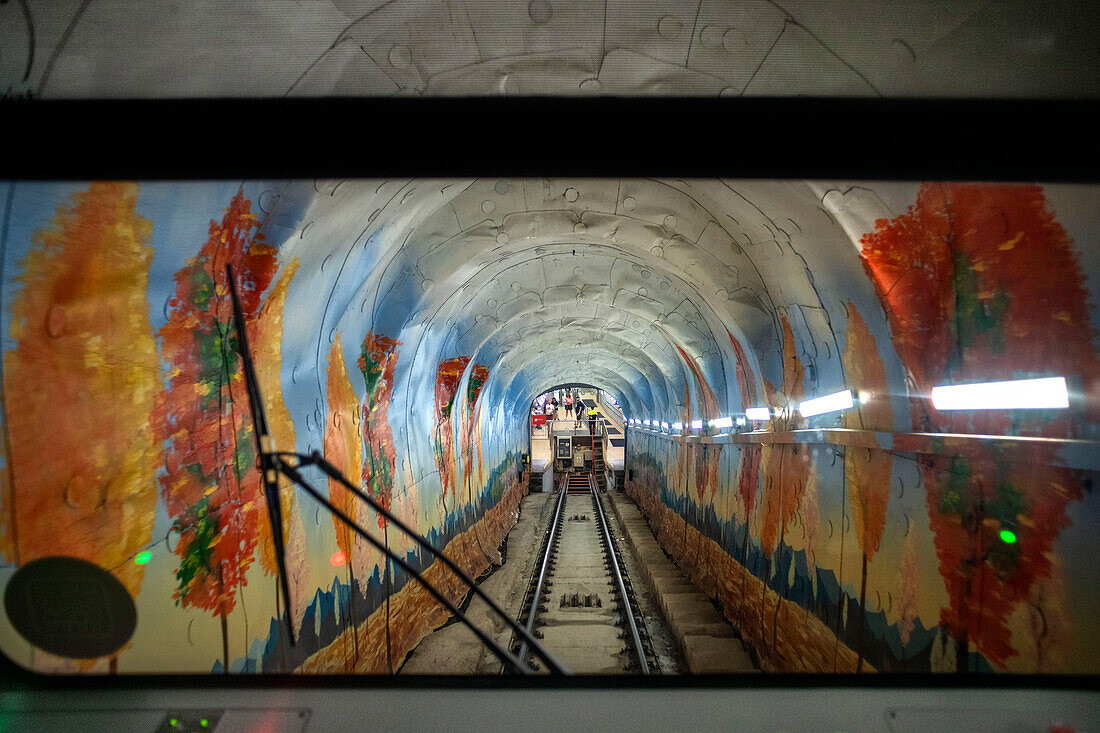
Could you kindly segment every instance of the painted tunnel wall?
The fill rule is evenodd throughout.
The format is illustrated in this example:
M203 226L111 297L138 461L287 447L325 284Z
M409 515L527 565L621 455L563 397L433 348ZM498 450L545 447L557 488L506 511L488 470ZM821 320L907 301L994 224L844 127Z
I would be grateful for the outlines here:
M767 405L783 413L758 433L687 438L630 430L627 488L649 514L664 546L714 595L768 669L822 671L955 669L1096 672L1100 587L1088 571L1097 556L1097 356L1098 188L1085 186L610 179L479 179L165 183L3 183L0 237L4 469L0 474L0 584L35 557L71 554L109 569L135 597L140 622L132 642L112 659L69 661L34 650L2 620L0 648L20 664L44 671L190 672L389 672L446 613L376 551L340 527L301 490L283 488L293 620L303 642L290 649L277 621L281 608L242 375L234 356L225 263L234 266L274 438L280 449L320 453L474 575L492 566L526 487L522 469L530 399L564 380L597 385L613 396L627 416L690 423ZM931 410L927 392L938 383L1065 375L1073 392L1070 410L953 414ZM314 468L305 470L313 484L416 568L430 568L430 558ZM846 386L861 394L856 410L798 420L793 405ZM995 544L1002 528L1016 533L1015 545ZM456 599L463 591L432 568Z
M288 647L276 590L276 568L242 371L237 358L225 264L234 266L275 444L284 451L320 452L348 477L475 576L501 560L498 549L526 485L519 480L522 435L507 432L479 397L489 372L430 328L406 328L405 317L428 298L386 273L400 272L381 229L361 241L346 242L310 219L291 195L263 184L5 184L4 255L4 425L7 436L2 527L5 584L15 568L42 556L65 555L86 559L112 571L136 599L140 622L132 643L113 660L66 661L32 649L7 625L2 641L5 654L22 665L49 671L202 672L235 671L390 672L427 631L446 620L446 612L402 571L285 479L282 494L296 647ZM418 570L430 568L433 559L334 481L312 468L304 474L332 502ZM433 567L428 571L454 601L465 594L453 577ZM166 653L164 638L180 640Z
M710 437L632 429L628 440L628 493L644 508L663 547L716 601L767 670L786 672L960 672L1095 673L1100 670L1100 624L1096 617L1097 588L1090 571L1100 552L1095 530L1100 505L1093 493L1098 470L1096 329L1086 282L1094 283L1039 187L924 185L904 213L857 228L860 261L880 307L845 302L834 311L829 354L787 310L780 310L782 362L760 376L737 360L742 401L769 406L776 415L759 432ZM1017 379L1065 375L1073 395L1070 410L935 411L928 394L938 384ZM853 410L806 420L792 408L812 392L813 373L860 395ZM695 386L705 394L709 385L700 377Z

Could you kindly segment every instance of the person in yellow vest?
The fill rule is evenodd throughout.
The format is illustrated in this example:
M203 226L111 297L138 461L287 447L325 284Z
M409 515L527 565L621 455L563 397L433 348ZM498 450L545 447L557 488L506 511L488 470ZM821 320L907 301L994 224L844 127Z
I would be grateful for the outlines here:
M589 407L587 414L588 414L590 433L594 433L595 431L596 422L598 415L598 411L594 403Z

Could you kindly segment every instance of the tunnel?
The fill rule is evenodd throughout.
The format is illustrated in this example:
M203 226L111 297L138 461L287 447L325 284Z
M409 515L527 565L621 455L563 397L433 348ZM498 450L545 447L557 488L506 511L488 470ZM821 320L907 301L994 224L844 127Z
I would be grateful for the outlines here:
M1100 472L1100 194L1089 144L1097 117L1096 8L1082 4L709 2L245 2L228 5L0 2L0 423L0 730L104 730L585 729L602 720L640 729L1083 730L1097 725Z
M1096 188L1070 185L723 180L489 179L6 184L5 300L6 572L43 556L70 555L109 568L135 598L141 623L125 653L73 663L30 648L8 627L5 654L37 670L165 672L391 672L445 617L402 571L286 481L281 492L291 606L299 643L291 649L281 626L272 530L265 513L242 371L236 360L226 263L232 266L275 446L304 455L319 452L362 489L475 577L502 562L498 551L530 486L531 400L565 383L592 386L616 405L624 432L621 489L644 513L661 548L720 610L763 669L776 672L1092 672L1095 626L1086 578L1095 551L1092 481L1096 468L1095 250L1077 246L1091 237ZM1068 386L1068 409L939 410L930 400L934 387L1061 377ZM338 506L423 572L434 558L313 466L302 470ZM806 417L805 401L844 392L850 407ZM188 639L169 663L156 653L164 632ZM346 629L364 624L372 641L352 650ZM387 626L388 647L373 632Z

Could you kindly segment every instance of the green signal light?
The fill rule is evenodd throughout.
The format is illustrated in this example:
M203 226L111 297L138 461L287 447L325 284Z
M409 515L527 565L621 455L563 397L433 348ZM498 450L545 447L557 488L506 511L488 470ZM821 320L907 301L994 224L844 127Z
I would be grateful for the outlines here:
M201 727L206 728L208 727L209 723L208 719L202 718L204 719L199 720Z
M1017 542L1017 538L1015 534L1009 530L1005 529L1000 531L1000 538L1004 543L1009 544L1013 544Z
M174 718L169 719L169 724L173 727L178 727L178 719Z
M144 565L149 563L151 559L151 551L144 551L137 554L134 559L134 562L139 565Z

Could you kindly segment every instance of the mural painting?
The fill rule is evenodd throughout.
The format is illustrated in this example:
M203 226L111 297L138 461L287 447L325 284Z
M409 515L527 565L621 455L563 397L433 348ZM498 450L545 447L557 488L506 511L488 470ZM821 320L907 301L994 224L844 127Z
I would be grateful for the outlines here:
M838 349L846 384L859 395L855 408L843 413L841 434L824 437L786 410L769 422L766 433L733 436L729 447L739 455L719 480L718 497L709 502L689 490L679 465L685 452L701 448L675 436L647 435L629 444L628 462L636 468L626 489L645 510L661 543L693 580L713 595L766 670L829 672L914 671L953 672L1058 672L1100 670L1095 651L1096 630L1087 606L1074 607L1059 541L1089 530L1071 525L1070 511L1091 492L1096 472L1067 465L1058 445L1033 440L1021 444L963 438L969 435L1074 438L1094 434L1096 402L1087 398L1085 410L935 411L927 395L939 384L1063 375L1084 395L1095 395L1099 365L1084 278L1071 244L1037 186L924 184L907 214L877 223L862 239L860 258L881 303L908 387L908 402L894 400L881 342L855 303L838 302L846 328ZM803 399L806 377L790 322L780 311L781 388L763 380L769 407L788 408ZM744 347L730 334L743 406L754 403L754 377L744 367ZM913 433L895 433L897 406L907 408ZM727 492L736 517L718 518ZM757 488L756 466L763 466L763 487Z
M139 183L0 183L0 345L3 350L0 494L0 588L31 559L60 554L87 559L115 574L134 598L142 622L129 644L108 658L68 661L34 649L0 618L0 647L14 662L40 672L397 674L410 651L449 616L406 572L288 481L280 486L290 599L281 597L224 267L232 263L274 442L281 451L322 454L363 490L476 577L503 562L500 550L528 489L523 463L530 398L572 374L606 388L628 416L708 425L697 437L628 429L625 485L668 554L711 596L764 671L834 673L977 672L1100 673L1100 585L1094 582L1100 503L1094 491L1100 416L1096 298L1100 261L1081 241L1100 196L1096 187L965 184L870 184L858 216L847 216L831 188L807 182L539 181L478 180L427 185L414 181ZM1073 401L1069 409L942 411L928 397L939 385L1064 375ZM313 467L304 476L374 538L461 603L468 590L390 522ZM843 388L853 390L855 405L841 414L804 417L798 403ZM771 419L721 432L709 420L767 406ZM167 633L182 641L167 659L159 640ZM299 642L292 647L281 619L287 610Z

